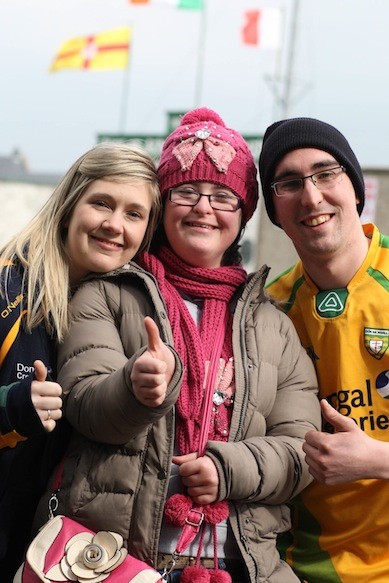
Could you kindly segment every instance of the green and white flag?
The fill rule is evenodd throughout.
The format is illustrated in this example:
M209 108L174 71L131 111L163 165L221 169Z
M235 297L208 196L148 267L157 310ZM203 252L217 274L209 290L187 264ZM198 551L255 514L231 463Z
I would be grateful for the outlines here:
M130 3L134 5L169 5L173 7L181 9L196 10L203 10L203 0L129 0Z

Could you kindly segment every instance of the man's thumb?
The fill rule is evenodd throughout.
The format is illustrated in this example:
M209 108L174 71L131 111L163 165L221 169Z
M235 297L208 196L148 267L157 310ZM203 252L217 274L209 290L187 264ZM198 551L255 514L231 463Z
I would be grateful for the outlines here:
M331 424L334 428L335 432L345 431L349 431L355 427L355 424L353 420L343 415L337 411L330 405L326 399L322 399L320 403L321 407L322 414L325 420Z
M39 360L35 360L37 361L34 361L35 375L35 379L38 381L45 381L47 376L47 369L43 362Z

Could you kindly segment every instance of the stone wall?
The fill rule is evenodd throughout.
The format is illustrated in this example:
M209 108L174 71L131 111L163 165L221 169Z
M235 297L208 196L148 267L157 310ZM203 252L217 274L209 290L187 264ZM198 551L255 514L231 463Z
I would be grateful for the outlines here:
M0 199L1 203L0 224L0 245L4 244L15 234L21 230L42 207L53 190L55 186L32 184L21 182L0 181Z

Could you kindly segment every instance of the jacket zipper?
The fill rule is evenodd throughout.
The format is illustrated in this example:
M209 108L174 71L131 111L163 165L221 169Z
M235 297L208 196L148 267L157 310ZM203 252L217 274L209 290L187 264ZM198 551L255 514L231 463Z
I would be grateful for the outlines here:
M244 534L238 510L234 502L232 502L233 507L234 505L236 515L236 519L239 532L239 539L243 546L245 551L252 561L255 567L255 577L253 581L256 582L259 575L260 570L259 565L255 557L252 553L246 535ZM245 563L244 556L243 558Z

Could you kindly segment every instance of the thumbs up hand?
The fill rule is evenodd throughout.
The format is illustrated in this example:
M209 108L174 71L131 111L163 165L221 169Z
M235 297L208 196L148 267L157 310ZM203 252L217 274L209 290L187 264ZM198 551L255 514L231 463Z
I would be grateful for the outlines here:
M175 359L173 354L169 348L163 343L160 337L159 330L152 318L147 316L144 320L148 339L148 346L146 351L135 361L131 374L131 379L134 393L138 401L149 407L156 407L162 404L165 398L168 385L173 375L175 366Z
M62 401L61 397L62 391L61 387L58 383L46 380L47 376L47 368L41 360L34 361L35 377L31 384L31 398L32 402L44 428L47 432L51 432L55 427L57 422L62 416Z
M362 479L377 478L389 478L389 462L387 462L389 450L389 444L374 439L365 434L352 419L341 414L330 405L325 398L320 402L323 418L334 427L334 433L330 434L325 432L311 431L306 434L303 449L306 455L305 460L309 466L309 470L316 480L327 485L337 485Z

